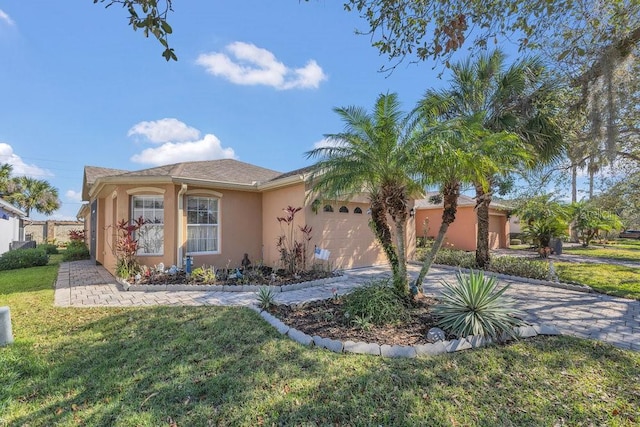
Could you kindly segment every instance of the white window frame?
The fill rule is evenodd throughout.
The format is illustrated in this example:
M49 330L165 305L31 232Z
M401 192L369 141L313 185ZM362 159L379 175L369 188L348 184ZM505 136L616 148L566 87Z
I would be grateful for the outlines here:
M161 237L161 243L154 245L161 250L158 252L142 252L144 245L140 244L140 231L137 231L134 238L138 239L139 245L137 256L160 256L164 255L164 245L165 241L164 234L165 228L164 195L153 195L140 194L131 196L131 213L132 223L141 216L146 220L150 220L146 213L147 209L151 213L156 211L162 209L162 222L155 222L158 218L154 215L154 222L142 226L141 231L152 227L157 228L161 227L162 236ZM148 208L142 207L142 214L139 212L140 208L135 208L136 199L142 199L144 204L144 199L161 200L162 204L162 208Z
M185 245L187 255L203 255L220 254L221 252L220 223L220 197L214 197L210 195L202 195L194 194L186 196L185 210L186 214L186 225L187 229ZM190 223L189 218L189 213L194 211L190 207L189 199L207 199L207 204L214 200L216 205L215 218L215 223L200 224L198 223ZM205 227L213 229L212 235L215 240L215 246L214 250L206 251L194 251L190 250L190 245L189 241L190 229ZM199 210L200 209L196 209L196 215Z

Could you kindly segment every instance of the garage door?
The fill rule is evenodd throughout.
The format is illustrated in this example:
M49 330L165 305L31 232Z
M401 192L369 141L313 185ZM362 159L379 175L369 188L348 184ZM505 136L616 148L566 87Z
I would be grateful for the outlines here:
M368 206L363 204L350 203L346 205L332 205L333 212L327 212L321 209L317 214L311 214L307 222L313 226L313 243L319 247L330 251L330 261L335 268L353 268L386 263L386 259L379 245L375 240L373 233L368 224L370 217L367 213Z

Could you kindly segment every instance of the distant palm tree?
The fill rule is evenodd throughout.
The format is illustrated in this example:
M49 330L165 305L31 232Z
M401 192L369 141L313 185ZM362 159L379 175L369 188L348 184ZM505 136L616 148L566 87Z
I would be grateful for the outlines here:
M6 198L12 203L20 207L29 217L32 209L44 214L50 214L60 207L60 202L58 198L58 192L56 188L51 186L47 181L24 176L12 178L14 189Z
M9 193L12 188L11 175L13 168L11 164L5 163L0 165L0 196L4 197Z
M558 159L564 152L564 144L560 129L555 121L552 98L555 87L545 81L545 69L541 61L535 58L528 58L518 61L505 70L505 56L501 51L497 50L490 54L482 55L474 62L468 60L452 66L453 75L450 89L446 91L449 106L442 111L442 118L465 117L470 118L481 114L483 118L482 126L489 132L498 133L504 131L516 133L536 156L526 163L516 159L517 163L503 163L504 169L475 182L478 224L476 263L482 268L489 260L489 208L492 198L492 189L496 176L511 172L516 165L523 168L534 168ZM497 160L504 151L499 145L481 147L487 157L495 156Z
M412 157L409 142L412 133L407 120L407 115L401 111L397 94L380 94L371 113L360 107L334 108L346 126L342 133L324 135L332 145L308 151L307 157L320 159L313 167L310 179L313 190L319 197L330 199L341 197L348 198L360 193L367 193L371 204L371 228L381 244L392 269L395 286L404 292L408 290L406 266L406 227L409 214L408 202L421 188L412 178ZM393 234L387 219L388 214L396 228Z

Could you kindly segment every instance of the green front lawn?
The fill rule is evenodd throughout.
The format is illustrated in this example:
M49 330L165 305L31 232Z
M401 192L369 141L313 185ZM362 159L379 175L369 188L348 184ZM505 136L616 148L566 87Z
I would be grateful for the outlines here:
M302 347L279 334L250 309L205 307L162 307L119 309L96 308L54 308L52 285L56 272L56 265L25 270L0 273L0 305L10 305L16 343L0 350L0 425L20 426L79 425L139 426L276 425L637 425L640 419L640 353L620 350L597 342L561 337L539 338L510 345L416 360L388 359L370 356L342 355Z
M626 267L612 264L556 262L554 264L560 280L584 284L590 286L595 290L602 293L627 298L640 299L640 276L638 268Z
M624 245L607 246L605 247L592 245L588 247L581 247L563 248L564 253L590 257L612 259L624 261L634 261L640 263L640 246Z

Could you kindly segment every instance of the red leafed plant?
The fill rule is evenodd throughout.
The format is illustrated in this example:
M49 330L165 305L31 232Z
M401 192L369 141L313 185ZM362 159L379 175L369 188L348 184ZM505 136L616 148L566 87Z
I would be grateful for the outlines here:
M139 246L138 241L135 237L135 233L143 227L147 222L142 216L137 219L130 222L123 219L116 224L118 232L115 250L117 260L116 269L116 274L120 277L127 278L135 274L139 271L140 267L136 257Z
M276 217L280 224L283 234L279 236L276 245L280 254L280 258L286 271L292 275L300 271L306 271L308 255L308 247L311 240L312 227L307 225L297 227L302 236L300 241L296 239L295 214L303 209L299 207L296 208L289 206L283 210L285 214L283 217Z
M68 234L69 234L69 238L71 242L85 243L85 230L70 230Z

